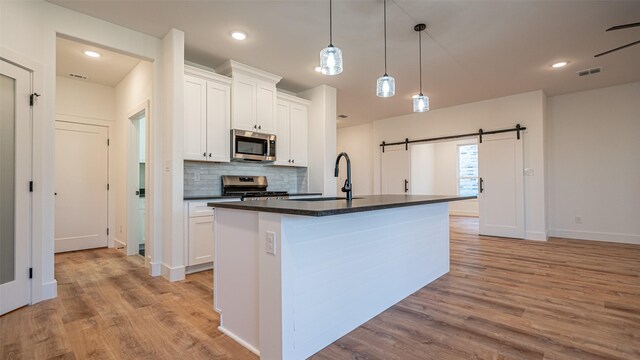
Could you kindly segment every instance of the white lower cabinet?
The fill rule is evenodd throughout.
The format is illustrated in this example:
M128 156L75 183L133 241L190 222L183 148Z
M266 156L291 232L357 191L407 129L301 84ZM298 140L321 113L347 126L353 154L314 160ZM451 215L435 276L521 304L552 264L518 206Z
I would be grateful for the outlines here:
M201 216L199 217L193 217L189 218L188 255L188 266L198 265L206 263L210 263L214 261L214 216Z
M215 249L214 209L206 205L210 200L192 200L190 201L185 201L184 212L184 234L185 242L184 257L187 268L187 273L191 273L204 270L211 269L213 265Z

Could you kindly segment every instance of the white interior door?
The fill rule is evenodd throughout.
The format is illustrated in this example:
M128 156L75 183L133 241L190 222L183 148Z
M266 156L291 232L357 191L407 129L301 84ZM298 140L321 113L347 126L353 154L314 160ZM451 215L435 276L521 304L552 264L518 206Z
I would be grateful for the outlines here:
M31 121L29 113L29 94L31 89L30 72L0 60L0 315L30 303L30 283L29 276L30 258L29 251L31 242L30 223L30 212L31 200L29 190L29 183L31 175Z
M381 178L382 194L410 194L410 180L411 172L410 151L405 150L405 145L400 146L386 147L385 150L381 155Z
M108 208L108 131L107 127L56 121L55 170L56 192L55 201L55 252L73 251L107 246Z
M525 233L524 218L523 154L523 139L518 140L515 132L483 136L482 142L478 144L478 168L480 180L479 207L479 228L480 234L485 235L518 238L524 238Z

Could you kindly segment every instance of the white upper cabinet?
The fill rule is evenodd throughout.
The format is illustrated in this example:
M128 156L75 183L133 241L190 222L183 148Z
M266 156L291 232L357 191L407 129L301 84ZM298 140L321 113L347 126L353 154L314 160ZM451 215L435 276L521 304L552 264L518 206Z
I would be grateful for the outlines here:
M308 151L307 147L308 141L308 107L309 101L289 95L280 93L278 94L277 111L277 120L276 165L305 167L308 165L307 156Z
M280 81L281 77L231 60L216 69L218 73L231 76L232 80L231 109L231 121L233 129L237 129L271 134L275 134L277 129L276 118L277 114L277 95L276 84Z
M185 74L184 99L184 160L206 160L206 80Z
M184 132L184 160L191 160L225 162L230 161L230 150L231 80L227 77L185 65Z

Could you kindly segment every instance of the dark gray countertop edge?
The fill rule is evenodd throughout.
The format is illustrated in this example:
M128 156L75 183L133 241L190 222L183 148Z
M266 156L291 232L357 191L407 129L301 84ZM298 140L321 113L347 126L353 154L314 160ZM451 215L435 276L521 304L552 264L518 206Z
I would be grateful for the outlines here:
M184 200L208 200L227 199L238 199L242 196L227 196L216 195L212 196L184 196Z
M478 198L475 196L470 196L466 197L456 197L424 200L397 202L383 204L365 205L352 208L343 208L316 210L293 208L271 207L263 205L259 206L253 206L242 202L236 203L209 203L208 206L219 208L225 208L250 211L278 213L282 214L318 217L337 215L361 212L380 210L394 208L413 206L447 202L468 200ZM283 202L288 200L279 200Z
M239 195L229 196L215 195L205 196L201 196L197 195L199 196L184 196L183 200L207 200L212 199L210 200L227 199L236 199L241 197ZM290 193L289 195L290 197L307 196L320 196L323 194L321 193Z

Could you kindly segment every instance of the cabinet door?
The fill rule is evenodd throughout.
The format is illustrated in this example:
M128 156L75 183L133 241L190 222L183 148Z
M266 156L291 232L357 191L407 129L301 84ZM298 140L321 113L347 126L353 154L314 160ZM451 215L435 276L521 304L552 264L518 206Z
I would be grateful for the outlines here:
M259 81L257 89L257 101L256 105L258 132L271 134L275 134L277 130L276 119L276 115L277 93L275 84Z
M211 161L226 162L230 162L230 85L209 81L207 83L207 160Z
M205 160L206 146L206 81L189 75L185 75L184 102L184 160Z
M279 100L277 104L277 120L276 143L276 158L275 165L291 165L290 160L291 160L290 149L290 104L285 101Z
M237 74L239 75L234 75L232 93L232 125L234 129L238 129L250 131L255 131L256 119L256 105L257 83L255 79Z
M307 106L293 103L295 104L291 104L290 119L290 131L291 157L293 166L308 166L307 155L308 150L307 147L307 127L308 125L307 120Z
M215 261L214 260L214 216L208 216L206 217L199 217L189 218L188 255L188 265L191 266Z

